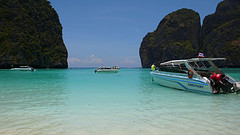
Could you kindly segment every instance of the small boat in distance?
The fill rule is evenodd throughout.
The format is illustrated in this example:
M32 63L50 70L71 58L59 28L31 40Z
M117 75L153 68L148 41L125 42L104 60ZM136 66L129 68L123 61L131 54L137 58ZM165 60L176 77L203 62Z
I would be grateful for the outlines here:
M100 66L99 68L95 70L95 73L116 73L121 70L120 69L118 66L114 66L110 68L111 67L105 66Z
M21 66L18 68L12 68L9 70L18 71L34 71L35 69L29 66Z
M234 93L239 94L240 92L240 84L238 81L234 79L230 76L222 72L222 70L217 67L213 62L216 61L221 61L226 59L224 58L191 58L193 59L176 60L168 61L160 64L160 65L157 70L154 70L150 72L153 81L163 86L164 86L181 90L196 92L200 93L213 94L219 94ZM218 80L212 77L216 75L220 78Z

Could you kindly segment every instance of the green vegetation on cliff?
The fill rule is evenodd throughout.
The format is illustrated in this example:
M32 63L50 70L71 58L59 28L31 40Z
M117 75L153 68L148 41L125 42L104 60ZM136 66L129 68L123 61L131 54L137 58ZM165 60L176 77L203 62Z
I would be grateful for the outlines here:
M59 21L58 15L47 0L1 0L0 3L0 68L5 68L16 67L22 65L27 65L32 66L36 68L67 68L67 58L68 54L62 38L62 27Z
M204 51L208 57L226 57L227 59L226 63L225 65L229 67L240 67L240 33L240 1L238 0L226 0L218 4L216 11L214 14L206 16L204 20L201 33L201 37L202 41L201 45Z
M200 29L201 27L200 22L200 18L199 14L192 10L188 9L181 9L177 11L170 14L163 18L163 19L160 23L155 31L146 35L143 40L139 52L140 50L140 55L142 63L142 67L149 67L153 63L158 63L169 60L182 58L186 58L195 56L199 52L195 51L198 50L199 43Z
M203 25L201 28L200 23L199 14L189 9L182 9L172 13L163 18L155 31L147 34L144 38L139 49L142 67L148 68L153 63L158 63L163 62L169 60L196 57L199 52L204 52L206 57L223 57L227 58L225 66L230 67L240 67L240 12L240 0L225 0L218 4L215 14L208 15L208 16L204 18Z

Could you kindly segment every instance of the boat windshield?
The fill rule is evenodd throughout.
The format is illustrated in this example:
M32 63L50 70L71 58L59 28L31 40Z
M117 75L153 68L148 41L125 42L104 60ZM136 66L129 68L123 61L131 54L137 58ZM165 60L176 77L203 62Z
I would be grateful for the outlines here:
M102 66L97 69L111 69L111 68L106 66Z
M194 61L192 62L188 62L188 63L194 70L199 71L199 70L206 71L210 71L208 70L214 71L214 69L209 62L210 61Z
M119 67L117 66L113 66L112 69L119 69Z
M209 77L213 72L218 73L222 73L222 71L218 68L217 67L212 61L189 61L191 62L187 62L190 67L195 70L198 74L202 76Z
M159 70L160 71L172 72L177 73L187 73L187 69L188 70L186 66L184 65L186 64L180 63L168 63L170 64L160 65Z
M222 60L225 60L225 58L191 58L193 59L177 60L173 60L165 62L160 64L159 71L173 72L178 73L187 73L189 69L192 69L197 73L202 76L204 76L208 77L214 72L218 74L225 74L213 63L218 63L217 65L219 65L219 63L217 62L222 62L223 64Z

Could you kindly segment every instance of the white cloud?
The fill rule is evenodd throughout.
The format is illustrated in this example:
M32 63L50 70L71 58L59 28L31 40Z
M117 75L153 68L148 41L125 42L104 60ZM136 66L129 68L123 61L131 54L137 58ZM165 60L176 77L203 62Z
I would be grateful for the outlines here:
M101 59L93 54L91 54L88 58L82 59L74 57L72 57L68 59L69 67L98 67L102 65L111 66L117 65L121 67L141 67L140 62L140 60L138 56L134 56L120 57L104 57L104 62L102 57Z
M72 57L68 59L69 67L86 67L97 66L103 62L101 58L99 58L93 54L92 53L88 59L82 59L82 60L78 58Z
M73 58L69 58L68 61L70 63L80 63L82 61L78 58L77 58L71 57Z
M90 59L91 60L86 60L86 62L93 63L102 63L102 59L97 57L93 54L91 54Z

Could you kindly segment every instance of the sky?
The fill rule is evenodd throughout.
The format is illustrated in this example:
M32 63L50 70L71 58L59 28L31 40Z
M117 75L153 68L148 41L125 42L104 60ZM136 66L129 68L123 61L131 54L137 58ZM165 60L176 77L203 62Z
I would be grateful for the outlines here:
M201 21L203 21L204 17L215 12L218 3L223 0L49 0L52 6L58 14L61 23L63 27L63 39L68 51L68 61L69 67L85 67L112 66L117 65L120 67L141 67L141 62L139 54L139 49L142 41L148 32L153 32L157 27L161 20L167 15L172 12L182 8L187 8L192 9L200 14Z

